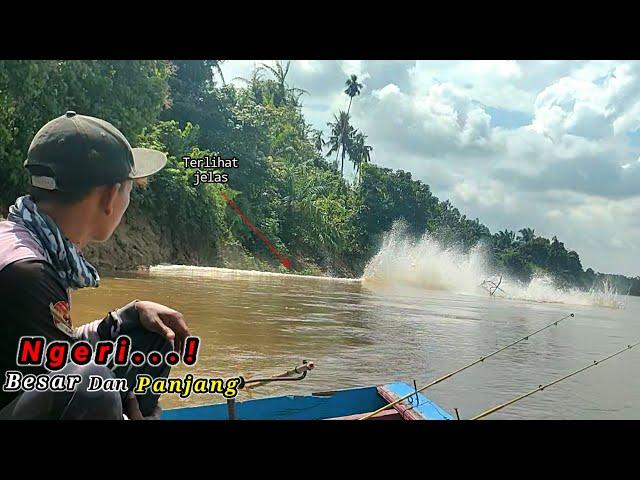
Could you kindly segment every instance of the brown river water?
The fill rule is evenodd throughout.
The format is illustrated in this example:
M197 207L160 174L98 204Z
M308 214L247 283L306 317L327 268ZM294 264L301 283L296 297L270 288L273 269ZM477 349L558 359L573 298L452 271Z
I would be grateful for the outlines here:
M154 300L182 311L193 333L201 338L200 358L194 367L176 366L171 376L235 377L279 374L299 364L304 359L315 362L316 368L302 381L266 385L252 391L251 398L289 394L309 394L313 392L402 381L422 385L573 312L576 316L423 392L451 413L457 408L464 419L590 363L640 339L640 299L606 294L567 293L539 283L518 290L511 285L512 297L491 297L481 290L467 291L464 280L473 269L470 264L453 267L444 259L444 267L430 266L428 275L419 263L421 256L415 252L413 262L404 263L400 273L378 258L360 280L309 277L197 267L164 266L152 268L150 273L103 278L99 289L87 289L73 293L75 318L90 321L134 299ZM487 418L504 419L640 419L640 376L636 375L640 355L639 347L522 401ZM163 408L224 401L221 396L211 394L181 399L176 395L164 395ZM247 392L241 392L239 400L249 398Z

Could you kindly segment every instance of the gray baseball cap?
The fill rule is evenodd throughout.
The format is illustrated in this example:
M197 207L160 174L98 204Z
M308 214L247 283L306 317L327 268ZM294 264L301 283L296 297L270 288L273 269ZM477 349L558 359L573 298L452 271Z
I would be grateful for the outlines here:
M142 148L132 148L123 134L111 124L98 118L76 114L74 111L68 111L63 115L50 121L37 132L30 145L24 165L29 172L32 186L48 190L77 191L96 186L113 184L129 179L134 179L147 177L161 170L167 163L167 155L157 150Z

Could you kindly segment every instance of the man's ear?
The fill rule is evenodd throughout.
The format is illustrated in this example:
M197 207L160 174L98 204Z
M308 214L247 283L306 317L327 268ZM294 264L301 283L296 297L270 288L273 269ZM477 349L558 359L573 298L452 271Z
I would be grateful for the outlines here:
M116 183L116 184L104 186L102 187L102 191L100 197L100 204L101 208L106 215L109 216L113 213L115 203L119 192L122 187L122 183Z

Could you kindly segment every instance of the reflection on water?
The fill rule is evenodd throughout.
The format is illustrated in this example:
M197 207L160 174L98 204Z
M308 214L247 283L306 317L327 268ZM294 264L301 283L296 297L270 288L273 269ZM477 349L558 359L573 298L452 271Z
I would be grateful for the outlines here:
M246 377L279 374L308 358L317 365L304 381L266 385L251 392L253 398L277 394L305 394L317 391L398 381L426 383L574 311L576 317L546 331L424 392L451 413L456 406L464 419L587 364L640 338L640 325L636 318L640 303L636 298L625 299L626 309L620 310L595 306L540 303L476 295L418 289L407 286L400 288L369 287L359 281L329 279L188 267L155 268L149 275L134 275L121 278L104 278L101 288L73 293L74 318L86 321L102 317L107 311L137 298L163 303L183 312L193 333L202 339L200 359L195 367L175 367L173 375L230 377L240 374ZM640 418L640 381L634 373L639 354L634 350L518 403L488 418ZM162 401L164 408L222 401L220 396L194 396L183 400L167 394Z

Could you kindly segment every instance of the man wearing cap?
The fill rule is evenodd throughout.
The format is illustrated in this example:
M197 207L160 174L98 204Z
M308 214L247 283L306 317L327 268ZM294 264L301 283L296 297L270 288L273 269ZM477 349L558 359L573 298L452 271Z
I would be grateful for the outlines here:
M48 123L37 132L29 148L25 165L30 177L31 194L18 198L9 211L8 220L0 223L0 299L0 384L4 385L6 371L18 371L25 374L48 373L43 367L17 367L16 354L20 338L25 336L73 342L83 340L95 344L102 340L114 340L123 334L131 337L131 351L167 353L172 348L179 351L189 332L180 313L154 302L135 301L107 314L105 318L79 327L73 328L69 290L99 286L100 279L97 270L82 256L81 249L89 242L107 240L118 225L129 204L133 182L140 182L163 168L167 160L163 153L150 149L132 148L122 133L106 121L70 111ZM83 382L72 392L37 391L9 392L0 389L0 419L119 419L124 418L159 418L158 395L150 394L135 396L129 392L88 391L89 376L96 375L105 378L127 378L131 388L137 374L143 373L155 376L167 376L169 368L164 362L158 366L121 366L113 368L91 364L83 366L69 364L57 373L79 375Z

